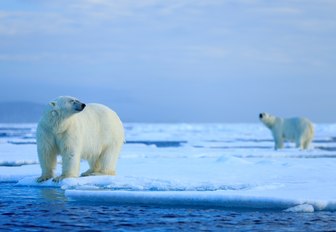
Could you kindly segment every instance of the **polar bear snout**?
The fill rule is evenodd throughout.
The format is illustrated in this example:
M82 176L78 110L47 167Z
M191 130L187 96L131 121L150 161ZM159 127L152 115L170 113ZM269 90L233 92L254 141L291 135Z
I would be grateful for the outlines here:
M267 113L260 113L259 115L259 119L266 119L267 117Z
M79 102L79 103L75 105L75 110L80 112L80 111L84 110L84 109L86 106L86 104L82 103Z

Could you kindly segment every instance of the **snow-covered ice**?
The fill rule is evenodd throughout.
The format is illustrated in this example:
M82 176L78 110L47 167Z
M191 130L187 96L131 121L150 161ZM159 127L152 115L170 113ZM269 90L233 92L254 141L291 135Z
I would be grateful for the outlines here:
M36 187L44 186L64 189L66 198L77 201L89 201L128 204L150 204L184 206L219 207L231 207L255 209L274 209L289 212L312 212L320 210L336 210L336 137L336 124L315 124L316 135L310 150L302 151L295 148L293 144L287 144L285 149L277 151L273 150L273 142L269 131L260 124L125 124L127 142L122 151L118 164L117 176L94 176L66 179L59 183L47 182L39 184L35 181L40 173L34 140L36 125L16 125L0 124L0 182L14 182L18 185ZM89 167L84 160L81 164L81 172ZM56 172L62 170L59 163Z

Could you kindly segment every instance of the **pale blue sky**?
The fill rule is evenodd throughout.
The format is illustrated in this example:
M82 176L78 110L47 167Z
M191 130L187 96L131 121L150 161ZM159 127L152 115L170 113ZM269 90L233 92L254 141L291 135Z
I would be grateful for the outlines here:
M317 122L336 122L336 93L335 89L336 75L336 1L330 0L168 0L0 0L0 101L13 101L22 100L45 103L59 95L72 95L86 102L98 102L108 105L119 113L124 121L157 122L257 122L259 112L264 111L285 117L294 116L306 116Z

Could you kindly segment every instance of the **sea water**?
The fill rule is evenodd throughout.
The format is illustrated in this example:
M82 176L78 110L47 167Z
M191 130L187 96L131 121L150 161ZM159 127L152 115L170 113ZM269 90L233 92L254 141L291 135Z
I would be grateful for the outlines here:
M104 203L69 201L64 195L64 190L55 188L17 187L14 183L1 183L0 187L1 191L0 206L0 231L62 231L66 230L77 231L217 231L322 231L336 231L336 212L292 213L277 211L256 211L237 209L228 209L181 207L176 206L170 207L143 205L119 205Z

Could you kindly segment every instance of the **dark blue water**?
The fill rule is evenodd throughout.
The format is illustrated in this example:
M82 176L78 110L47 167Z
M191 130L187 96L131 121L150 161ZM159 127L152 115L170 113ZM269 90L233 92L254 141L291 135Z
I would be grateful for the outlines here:
M336 231L336 212L296 213L286 213L278 211L247 211L228 209L180 208L176 207L172 208L149 206L98 204L81 202L69 201L65 198L63 190L55 188L49 188L17 187L12 183L2 183L0 186L1 191L0 208L0 231L58 231L62 230L81 231Z

